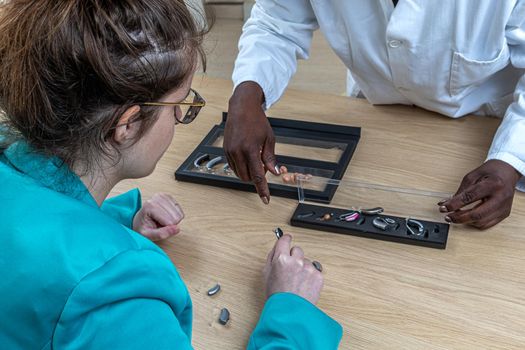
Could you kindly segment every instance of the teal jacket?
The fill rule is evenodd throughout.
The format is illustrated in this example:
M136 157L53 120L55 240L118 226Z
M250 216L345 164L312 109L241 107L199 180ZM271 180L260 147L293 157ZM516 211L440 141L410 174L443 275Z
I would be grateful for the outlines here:
M57 158L47 158L34 152L23 142L16 142L0 154L0 349L191 349L192 305L188 290L169 258L158 246L131 229L132 219L142 204L138 189L110 199L99 207L78 177L70 171ZM293 294L281 293L269 297L248 345L248 349L336 349L343 333L340 325L307 301Z

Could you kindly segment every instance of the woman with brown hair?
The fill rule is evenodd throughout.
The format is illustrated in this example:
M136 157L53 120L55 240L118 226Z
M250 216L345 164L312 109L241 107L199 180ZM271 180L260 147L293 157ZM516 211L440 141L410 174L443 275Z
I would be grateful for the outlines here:
M21 0L9 2L0 9L0 107L6 114L0 133L3 145L0 151L0 220L2 227L0 234L0 344L3 349L91 348L96 349L191 349L192 304L188 291L167 255L150 240L165 239L177 233L184 213L170 195L158 194L142 206L138 189L105 201L114 185L123 179L143 177L151 173L173 138L174 126L193 121L205 102L190 86L199 56L204 61L201 46L202 36L184 2L173 0ZM341 336L341 327L316 307L322 285L322 276L308 261L299 247L291 247L291 236L284 235L269 254L264 273L268 298L260 320L247 347L254 349L336 348Z

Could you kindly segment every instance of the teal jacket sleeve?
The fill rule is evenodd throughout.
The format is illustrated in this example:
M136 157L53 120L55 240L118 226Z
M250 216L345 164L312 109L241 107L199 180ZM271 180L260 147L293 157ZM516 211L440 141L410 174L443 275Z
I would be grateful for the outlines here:
M60 349L160 349L192 349L191 338L192 309L188 291L168 258L153 250L132 250L120 254L83 278L73 289L56 325L51 348Z
M140 209L142 205L140 190L134 189L125 193L105 200L101 207L102 211L120 223L129 228L132 229L133 219L135 215Z
M258 323L249 341L248 350L290 350L294 349L309 350L320 350L337 349L342 336L342 327L335 321L315 306L306 300L294 294L288 293L278 293L271 296L266 303Z

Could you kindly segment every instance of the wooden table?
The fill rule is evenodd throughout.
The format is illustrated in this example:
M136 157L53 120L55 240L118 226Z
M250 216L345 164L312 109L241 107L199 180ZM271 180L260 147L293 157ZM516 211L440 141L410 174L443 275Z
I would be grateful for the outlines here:
M267 253L276 241L272 231L276 225L293 234L295 243L304 249L308 257L321 261L325 269L325 287L318 306L342 324L345 330L340 349L525 349L525 197L520 192L515 196L512 216L493 228L483 232L463 225L451 228L447 250L438 250L290 227L288 223L297 203L293 200L273 197L269 206L264 206L256 194L174 181L173 173L213 125L220 122L221 112L226 110L231 88L230 81L196 77L193 85L207 100L208 104L194 124L177 126L174 141L152 175L144 179L123 182L116 187L113 195L140 186L145 199L160 191L172 193L182 205L186 215L181 234L159 244L170 256L186 282L194 303L193 343L196 349L244 349L264 303L264 295L261 270ZM362 126L362 138L346 176L392 186L410 187L453 193L464 175L482 163L499 121L491 118L470 117L454 120L416 108L403 106L372 106L364 100L289 90L283 99L268 114L278 117ZM217 317L222 306L231 310L231 321L226 328L217 323ZM222 292L211 299L205 292L218 281L222 286Z

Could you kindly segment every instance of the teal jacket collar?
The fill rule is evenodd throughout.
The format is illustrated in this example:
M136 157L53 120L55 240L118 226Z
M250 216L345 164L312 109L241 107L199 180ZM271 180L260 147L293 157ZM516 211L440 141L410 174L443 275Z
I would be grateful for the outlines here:
M9 146L4 152L5 162L10 166L20 173L31 178L40 185L51 189L77 199L91 206L99 207L98 205L88 190L78 176L61 160L57 157L48 157L36 151L26 141L17 141Z

